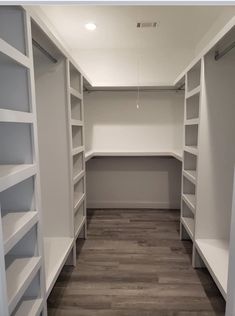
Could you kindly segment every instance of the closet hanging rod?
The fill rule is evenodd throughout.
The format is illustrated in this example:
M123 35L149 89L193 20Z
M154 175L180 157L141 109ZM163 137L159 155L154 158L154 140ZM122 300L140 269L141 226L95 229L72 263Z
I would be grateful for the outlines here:
M37 48L47 57L54 63L57 63L58 61L57 59L53 57L50 53L39 44L36 40L32 39L32 41L33 45Z
M220 59L235 47L235 41L233 42L223 50L221 52L217 51L219 50L215 51L215 60L218 61Z

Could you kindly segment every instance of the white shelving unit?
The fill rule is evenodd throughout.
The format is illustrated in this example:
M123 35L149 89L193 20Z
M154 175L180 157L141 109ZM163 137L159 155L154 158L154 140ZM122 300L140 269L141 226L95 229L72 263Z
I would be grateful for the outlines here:
M30 315L46 314L44 275L42 238L41 229L41 213L39 179L37 132L36 117L36 112L34 90L34 73L33 69L30 21L29 15L20 7L6 7L0 7L0 96L0 147L4 150L0 150L0 249L1 265L0 314L5 316L12 315L20 315L29 309L35 313Z
M235 129L234 122L235 113L234 102L234 84L235 72L234 63L235 53L233 49L218 60L215 60L215 52L218 48L223 49L234 40L235 30L233 27L211 50L206 53L202 60L203 70L201 96L202 98L199 135L198 142L199 148L198 163L197 186L197 209L195 233L195 244L196 248L194 262L195 266L198 267L205 265L210 272L214 280L221 292L225 300L227 300L228 266L229 258L231 217L233 196L233 178L235 155L235 149L233 145Z
M76 263L76 240L80 235L86 239L86 189L85 166L85 153L84 122L83 93L83 79L81 74L69 59L67 61L67 77L68 121L68 127L70 150L70 179L71 177L70 185L71 201L73 214L74 244L74 255L73 260L75 266ZM83 229L83 235L81 233Z
M180 227L181 235L181 239L191 239L194 244L195 228L196 207L197 181L198 138L198 133L200 118L200 103L201 81L201 61L200 61L188 71L185 77L185 97L184 120L184 150L183 157L182 180L182 191L181 214L181 222Z
M33 47L37 109L37 114L39 131L38 135L39 139L39 151L42 194L43 228L44 254L44 259L43 263L45 267L46 298L48 297L55 283L60 272L65 264L71 264L73 253L74 239L73 226L73 212L71 211L70 190L70 154L69 141L67 127L67 99L66 62L66 58L53 42L32 19L32 39L39 44ZM48 58L38 47L43 46L55 59Z

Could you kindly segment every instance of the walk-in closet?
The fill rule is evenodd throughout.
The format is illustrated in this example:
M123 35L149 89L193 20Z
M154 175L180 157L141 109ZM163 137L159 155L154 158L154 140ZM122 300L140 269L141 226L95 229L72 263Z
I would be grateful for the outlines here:
M235 315L235 192L235 148L233 144L235 132L235 6L190 4L178 5L112 3L82 4L78 2L72 4L0 5L0 277L0 316L93 316L153 316L175 315L196 316Z

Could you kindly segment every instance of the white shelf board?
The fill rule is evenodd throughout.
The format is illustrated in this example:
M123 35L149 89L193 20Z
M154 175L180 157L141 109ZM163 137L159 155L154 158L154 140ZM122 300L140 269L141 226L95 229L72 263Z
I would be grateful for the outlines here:
M74 210L75 214L78 208L84 200L85 196L85 193L78 193L74 192Z
M194 213L195 213L196 205L196 196L193 194L182 194L182 197L185 202L192 211Z
M36 257L22 258L13 257L12 262L6 271L7 289L8 299L9 313L11 314L14 309L28 287L32 281L39 269L41 265L41 261L40 257Z
M0 122L8 122L25 123L33 123L34 121L34 117L32 113L24 112L20 111L16 111L4 109L0 109Z
M194 234L194 219L192 218L185 217L181 217L181 221L183 225L188 233L191 239L193 240Z
M48 297L65 263L72 248L73 244L73 238L67 237L45 237L44 240L44 250L45 264L46 286L46 296Z
M75 232L75 239L77 239L79 234L80 234L81 231L85 223L86 219L86 218L84 215L83 218L79 226Z
M2 39L0 39L0 53L1 53L7 56L13 60L15 62L27 68L30 68L30 59L15 48Z
M4 250L5 254L30 230L38 221L38 216L37 212L33 211L29 211L27 212L9 212L5 215L2 218L3 237L4 243Z
M168 156L173 157L180 161L182 161L183 157L182 152L178 151L170 151L142 152L137 152L131 151L133 152L121 151L92 151L92 150L85 153L85 161L87 161L94 157L141 157L161 157Z
M84 146L80 146L72 149L72 154L73 156L80 153L84 151Z
M210 272L214 280L221 292L226 301L227 289L228 273L229 251L229 244L227 240L215 239L196 239L196 245L197 249L203 260L206 266Z
M185 125L199 125L199 118L194 118L196 119L191 119L185 120Z
M76 184L83 176L84 178L85 173L84 169L83 171L80 172L73 177L73 183Z
M71 125L74 126L83 126L83 121L74 119L71 119L70 122Z
M194 184L196 184L196 174L197 174L195 170L183 170L183 175L190 181Z
M185 94L186 99L190 98L195 95L200 93L201 89L200 85L198 86Z
M82 94L78 92L78 91L71 87L70 87L69 91L71 92L69 93L80 100L82 100Z
M0 165L0 192L32 176L36 174L36 165L32 164L21 164L19 165Z
M30 298L23 298L23 299L20 305L17 310L14 314L14 316L25 316L30 315L35 316L39 316L43 308L43 299L39 298L34 298L28 297Z
M185 146L184 148L184 152L185 151L197 156L198 154L198 150L197 146Z

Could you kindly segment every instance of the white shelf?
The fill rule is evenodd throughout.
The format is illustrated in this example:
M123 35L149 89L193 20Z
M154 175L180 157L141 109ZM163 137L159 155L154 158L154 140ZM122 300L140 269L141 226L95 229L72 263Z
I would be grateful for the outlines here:
M41 261L40 257L18 258L12 256L12 262L7 269L6 272L7 287L8 299L9 313L11 314L14 309L33 279L38 271L41 265Z
M70 90L70 94L79 99L82 100L82 94L80 93L76 90L74 88L70 87L69 92Z
M48 237L44 238L44 251L45 263L46 285L46 296L48 297L57 279L59 274L65 263L72 248L73 244L73 238L65 237Z
M4 250L5 254L30 230L38 221L38 216L37 212L33 211L30 211L26 212L10 212L8 213L4 216L2 218L3 238L4 242Z
M0 53L1 53L7 56L13 60L15 62L27 68L30 68L30 62L29 58L22 53L18 50L12 46L2 39L0 39Z
M183 170L183 175L190 181L195 184L196 184L196 174L197 174L195 170Z
M70 122L72 126L83 126L83 121L74 119L71 119Z
M196 239L196 247L204 262L226 301L227 288L228 274L229 248L228 241L224 240L216 239Z
M32 176L36 174L36 166L32 164L21 164L19 165L0 165L0 192Z
M196 198L194 194L182 194L182 197L185 202L190 209L191 209L193 213L195 213L196 205Z
M194 118L196 119L189 119L185 121L185 125L198 125L199 123L199 118Z
M120 157L158 157L170 156L175 158L180 161L182 161L183 157L182 152L178 151L169 151L143 152L139 152L115 151L92 151L92 150L85 153L85 161L87 161L94 157Z
M183 217L182 216L181 221L189 235L192 240L194 236L194 220L193 218Z
M75 185L85 174L85 171L84 170L78 173L78 174L73 177L73 181Z
M24 298L22 302L17 310L14 314L14 316L25 316L30 315L35 316L39 316L42 310L43 306L43 300L40 298Z
M81 231L85 223L86 219L86 218L84 215L80 225L79 226L76 230L75 233L75 238L76 240Z
M0 109L0 122L8 122L25 123L33 123L34 121L34 117L32 113L17 111L10 110L4 109Z
M73 149L72 150L72 154L73 156L82 152L83 150L84 152L84 146L79 146L81 147L77 147Z
M198 86L197 87L193 89L189 92L186 93L186 99L187 99L195 95L200 93L201 88L200 85Z
M81 204L84 200L85 196L85 193L78 193L74 192L74 211L76 214L76 211Z
M194 155L198 155L198 150L197 146L185 146L184 149L184 151L188 152Z

